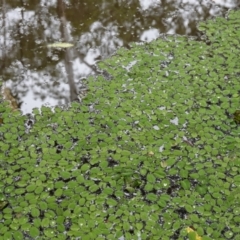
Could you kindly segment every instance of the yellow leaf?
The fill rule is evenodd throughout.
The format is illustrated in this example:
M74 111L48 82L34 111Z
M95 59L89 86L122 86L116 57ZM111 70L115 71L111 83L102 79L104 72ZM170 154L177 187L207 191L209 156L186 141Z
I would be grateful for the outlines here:
M187 233L194 232L195 232L196 235L196 240L202 240L202 237L199 236L196 231L193 230L192 228L188 227L186 229Z
M63 42L57 42L55 43L46 45L49 47L54 48L69 48L75 45L72 45L74 44Z
M160 163L163 168L166 168L167 166L167 165L166 161L161 161L161 163Z
M154 152L153 151L149 151L148 154L149 156L153 156L154 154Z

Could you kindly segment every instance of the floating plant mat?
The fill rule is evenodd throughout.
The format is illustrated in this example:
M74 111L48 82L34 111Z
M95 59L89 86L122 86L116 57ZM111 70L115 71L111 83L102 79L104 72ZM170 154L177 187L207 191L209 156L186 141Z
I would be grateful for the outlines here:
M75 103L66 111L57 106L53 112L50 108L34 109L34 122L18 112L12 112L3 102L0 106L1 117L4 121L0 126L0 186L0 235L7 239L115 239L122 237L130 239L239 239L240 183L239 170L240 140L237 114L239 110L240 41L240 12L232 11L225 19L221 18L199 24L209 44L184 37L169 36L143 45L133 44L130 50L119 49L114 56L99 64L100 68L112 75L112 80L108 81L102 76L92 77L87 80L89 91L82 104ZM26 127L30 128L26 134Z

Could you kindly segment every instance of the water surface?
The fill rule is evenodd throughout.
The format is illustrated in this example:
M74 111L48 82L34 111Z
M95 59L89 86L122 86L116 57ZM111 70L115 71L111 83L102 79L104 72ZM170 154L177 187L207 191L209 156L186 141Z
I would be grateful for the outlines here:
M21 105L21 110L25 113L31 112L32 108L47 104L51 106L65 104L75 100L82 91L82 79L91 74L96 74L94 63L111 55L121 46L128 47L130 42L150 41L165 33L198 36L197 22L216 16L222 16L230 9L239 7L237 1L231 0L204 0L200 1L192 0L114 0L93 0L89 1L75 0L65 1L61 0L23 1L1 1L0 27L0 74L4 82L4 87L10 89L13 96ZM66 42L73 43L74 47L65 49L55 48L50 48L46 45L55 42Z

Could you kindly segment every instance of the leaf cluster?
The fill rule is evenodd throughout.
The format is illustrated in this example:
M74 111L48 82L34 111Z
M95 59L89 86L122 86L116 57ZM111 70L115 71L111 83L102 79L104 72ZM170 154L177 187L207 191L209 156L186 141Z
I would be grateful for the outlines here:
M3 102L0 106L0 114L3 121L0 127L0 220L0 234L6 239L46 238L51 239L117 239L121 237L128 239L186 239L188 233L185 228L191 226L190 237L200 236L204 239L239 239L240 179L239 175L240 155L238 119L239 99L239 56L240 16L238 11L233 11L225 18L219 18L200 24L200 29L204 31L208 42L199 41L181 36L169 36L141 45L133 43L130 50L119 49L115 55L99 64L100 68L112 75L112 80L107 80L102 76L88 78L88 94L82 104L73 103L68 110L57 107L53 110L46 107L33 110L33 117L22 116L19 112L11 112Z

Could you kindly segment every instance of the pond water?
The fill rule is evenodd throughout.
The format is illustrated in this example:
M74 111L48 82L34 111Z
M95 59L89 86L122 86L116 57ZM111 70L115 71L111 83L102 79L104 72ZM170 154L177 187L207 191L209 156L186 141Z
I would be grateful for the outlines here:
M77 0L71 0L65 1L61 0L23 1L6 0L1 2L0 27L0 75L4 83L4 88L8 89L12 98L16 99L20 104L23 113L29 113L34 108L43 105L52 106L66 104L76 99L79 93L83 92L82 79L91 74L96 74L95 62L111 55L121 46L128 47L130 42L150 41L165 33L196 36L200 34L196 28L198 22L214 16L223 16L229 9L236 8L240 5L237 0L127 0L93 0L89 1ZM75 46L69 48L51 48L47 45L56 42L64 42L71 43Z

